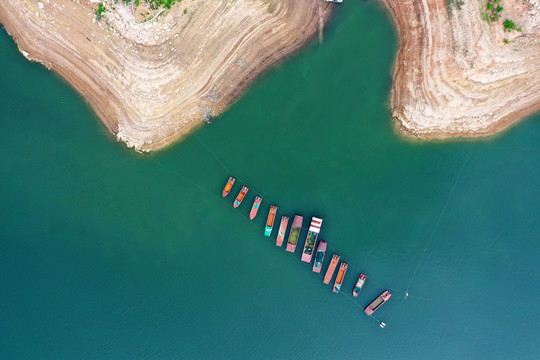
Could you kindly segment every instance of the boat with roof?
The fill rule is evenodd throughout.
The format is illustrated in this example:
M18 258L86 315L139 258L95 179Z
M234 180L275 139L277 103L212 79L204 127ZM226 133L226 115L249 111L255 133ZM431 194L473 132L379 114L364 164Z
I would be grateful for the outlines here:
M366 279L366 275L362 274L360 274L358 279L352 292L353 293L353 297L357 297L361 290L364 285Z
M391 296L390 292L386 290L373 301L365 308L365 312L367 315L371 315L377 310L387 301L388 301Z
M276 246L277 246L281 247L283 242L287 227L289 218L283 215L281 221L280 226L278 231L278 235L276 241Z
M335 282L333 290L337 294L340 290L347 270L348 264L344 262L342 262L337 276Z
M324 278L323 283L328 284L329 284L332 278L338 263L339 263L340 256L336 254L334 254L327 270Z
M274 222L277 211L277 206L271 206L270 209L268 216L266 225L265 230L265 236L270 236L272 231Z
M250 219L253 220L256 216L260 207L261 201L262 203L262 198L258 196L257 195L252 206L252 208L250 212Z
M327 245L326 241L322 240L321 240L318 245L312 270L314 271L312 272L320 273L323 263L327 246Z
M235 180L235 178L234 177L230 177L225 186L222 193L222 196L225 197L228 195L234 184Z
M286 251L294 253L298 240L303 221L303 217L299 215L295 215L291 228L288 240L287 245Z
M244 199L246 195L249 190L250 189L245 186L242 186L242 188L236 198L233 205L235 209L236 208L241 204Z
M301 261L310 263L312 258L313 252L321 227L322 223L322 219L316 217L312 217L310 225L303 250L302 254Z

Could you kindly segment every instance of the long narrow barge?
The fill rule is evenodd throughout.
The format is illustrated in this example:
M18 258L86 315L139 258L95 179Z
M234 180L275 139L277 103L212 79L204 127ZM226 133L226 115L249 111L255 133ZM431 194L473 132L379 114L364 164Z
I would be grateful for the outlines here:
M340 256L336 254L334 254L327 270L324 278L323 283L328 284L329 284L332 278L336 268L339 262Z
M322 240L321 240L318 245L313 266L313 272L320 273L321 271L327 247L327 245L326 241Z
M277 211L277 206L271 206L269 212L265 229L265 236L270 236L272 232L274 222Z
M390 292L386 290L373 301L365 308L365 312L367 315L371 315L378 309L387 301L388 301L391 296Z
M312 217L310 225L302 254L301 261L310 263L312 258L313 252L321 227L322 223L322 219L316 217Z
M294 253L298 240L303 221L303 217L299 215L295 215L291 228L288 240L287 245L286 251Z
M281 221L280 226L278 231L278 235L276 241L276 246L282 247L280 246L282 246L287 227L289 218L283 215Z

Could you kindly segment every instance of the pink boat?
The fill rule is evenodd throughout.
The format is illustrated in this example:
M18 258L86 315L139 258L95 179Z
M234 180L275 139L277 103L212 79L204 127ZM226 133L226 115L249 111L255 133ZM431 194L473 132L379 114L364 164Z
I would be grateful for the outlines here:
M340 256L336 254L335 253L332 257L331 263L330 263L325 275L323 282L325 284L329 284L332 278L336 268L339 262Z
M260 207L261 201L262 203L262 198L258 196L257 195L252 206L252 208L250 212L250 219L253 220L256 216Z
M322 240L319 243L315 257L314 263L313 266L313 272L320 273L321 271L327 247L327 245L326 241Z
M241 190L237 196L234 202L233 207L236 208L241 204L244 199L246 195L249 190L250 189L245 186L243 186Z
M277 246L281 247L283 242L287 227L289 218L285 216L282 216L277 238L276 242L276 246Z
M236 178L230 177L223 190L222 195L224 197L226 197L229 193L233 186Z
M303 221L303 217L299 215L295 215L291 228L288 240L287 245L286 251L294 253L298 240Z
M390 294L389 291L384 291L384 292L365 308L365 312L367 315L371 315L387 301L388 301L391 296L391 292Z
M321 227L322 223L322 219L316 217L312 217L310 225L303 250L302 254L301 261L310 263L312 258L313 252Z
M366 279L366 275L362 274L361 273L353 289L352 294L353 292L353 297L357 297L361 290L364 285Z

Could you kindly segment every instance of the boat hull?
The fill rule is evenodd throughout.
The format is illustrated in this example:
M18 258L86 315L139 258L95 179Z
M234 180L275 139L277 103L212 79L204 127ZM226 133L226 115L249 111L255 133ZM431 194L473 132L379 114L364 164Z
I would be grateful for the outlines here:
M234 184L236 178L230 177L222 192L222 196L225 197L228 195Z
M294 252L296 248L299 236L303 221L303 217L299 215L295 215L291 228L287 244L286 251L295 253Z
M278 231L278 235L276 241L276 246L282 247L283 242L286 231L288 223L288 217L283 216L281 220L280 227Z
M326 272L323 282L325 284L329 284L332 278L340 258L340 256L336 254L334 254L332 258L331 262Z
M272 232L274 222L277 211L277 207L275 206L271 206L269 212L265 229L265 236L270 236Z
M262 202L262 198L257 196L255 199L250 212L250 220L253 220L256 216L259 210L261 202Z
M365 312L367 315L371 315L377 310L387 301L388 301L391 296L391 292L390 294L389 291L384 291L382 294L373 301L365 308Z
M321 240L318 245L315 257L315 260L313 264L313 269L312 267L313 272L320 273L321 271L324 260L325 254L327 248L327 244L325 240Z
M340 269L336 278L335 284L334 285L333 292L337 293L340 291L342 283L343 283L344 277L346 273L348 265L347 263L342 263L340 267Z
M353 297L357 297L358 295L361 291L366 279L366 277L364 274L360 274L360 275L353 289Z
M234 202L233 207L236 208L241 204L244 199L246 195L249 190L247 187L243 186L241 190L237 196Z
M323 219L312 217L310 225L302 253L301 261L309 263L311 262L313 251L315 247L322 223Z

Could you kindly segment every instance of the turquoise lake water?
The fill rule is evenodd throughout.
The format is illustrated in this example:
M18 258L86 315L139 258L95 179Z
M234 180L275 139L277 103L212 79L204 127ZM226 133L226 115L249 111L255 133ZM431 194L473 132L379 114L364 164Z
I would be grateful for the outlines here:
M348 1L338 10L321 43L316 42L267 73L224 115L190 135L186 140L160 152L143 156L114 141L81 98L54 74L24 59L3 29L0 33L0 145L0 206L0 359L540 359L540 270L540 115L535 115L495 137L475 141L419 142L403 139L392 126L388 108L392 66L398 43L387 14L372 2ZM306 229L294 256L273 245L277 229L270 240L262 235L269 203L279 206L278 216L302 214L306 224L311 215L324 218L321 235L332 246L325 262L335 250L350 264L341 294L335 294L299 259ZM394 295L375 315L377 320L365 316L362 309L386 288ZM359 298L353 301L349 294L360 271L369 277ZM252 187L243 206L234 210L231 202L243 183ZM257 218L251 223L247 217L256 193L266 199ZM221 199L222 187L231 174L238 178L231 196ZM382 330L376 320L387 323Z

